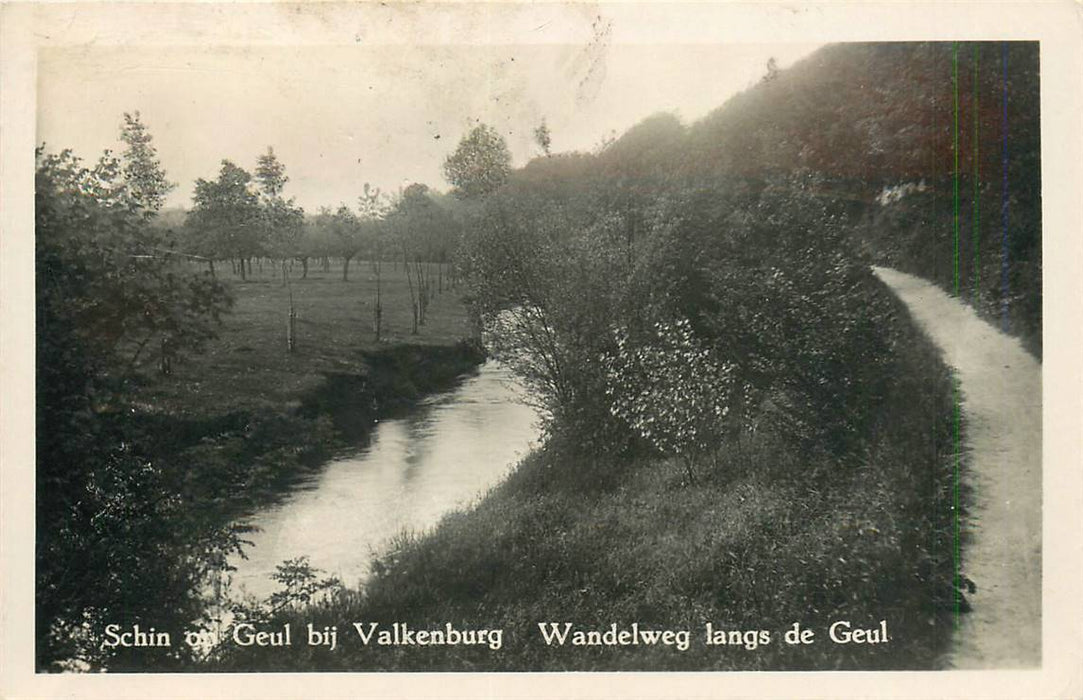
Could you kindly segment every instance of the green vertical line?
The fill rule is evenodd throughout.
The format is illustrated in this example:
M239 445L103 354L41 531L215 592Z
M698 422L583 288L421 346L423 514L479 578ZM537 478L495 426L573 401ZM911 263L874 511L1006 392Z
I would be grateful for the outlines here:
M975 43L973 57L974 61L973 78L973 213L972 233L973 253L973 293L975 308L980 303L980 276L981 272L979 250L980 173L979 146L979 134L980 130L978 76L979 78L979 44Z
M953 156L954 160L953 171L953 239L954 244L953 253L953 290L957 297L959 293L959 127L959 97L958 74L958 43L953 41L952 50L953 92Z

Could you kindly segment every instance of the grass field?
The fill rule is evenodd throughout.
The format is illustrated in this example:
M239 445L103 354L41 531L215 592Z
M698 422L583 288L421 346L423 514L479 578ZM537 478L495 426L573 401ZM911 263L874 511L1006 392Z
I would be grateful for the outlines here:
M369 262L352 261L348 281L343 282L341 261L334 261L327 273L317 264L310 264L307 279L301 279L301 267L295 264L289 287L284 286L274 264L264 263L262 273L257 264L247 282L232 274L228 264L218 263L218 278L230 281L236 304L225 317L217 338L210 342L203 353L189 355L174 363L174 375L164 378L151 373L141 392L141 401L148 410L175 415L200 415L244 410L279 409L292 405L318 388L327 373L357 372L363 365L362 354L400 344L451 345L468 336L467 314L457 291L446 287L431 300L426 323L413 335L410 290L401 264L383 264L381 290L383 317L380 343L374 337L375 274ZM291 290L296 311L296 352L287 353L287 318Z

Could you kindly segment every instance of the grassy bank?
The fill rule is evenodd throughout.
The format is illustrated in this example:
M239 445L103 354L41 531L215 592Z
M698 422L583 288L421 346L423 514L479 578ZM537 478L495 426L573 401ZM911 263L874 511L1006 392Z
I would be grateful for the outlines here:
M327 602L278 616L269 629L290 623L295 640L293 648L241 648L228 643L226 656L203 670L596 670L921 669L934 667L952 628L952 397L950 376L930 342L912 327L905 309L897 302L893 370L882 394L870 397L876 416L856 467L801 454L767 428L756 433L743 458L725 457L719 468L693 485L686 482L684 468L674 462L642 454L611 462L592 461L577 450L553 441L531 456L474 509L451 514L426 536L405 539L376 563L376 575L363 590L344 593ZM355 622L406 623L413 629L503 629L501 649L484 646L364 646L350 625ZM573 623L576 629L605 631L611 626L690 631L688 650L671 646L546 646L537 628L543 622ZM835 644L827 636L828 625L840 620L874 630L885 619L891 639L879 644ZM303 637L306 624L338 626L338 648L307 647ZM782 636L795 622L815 633L812 644L789 645ZM705 644L705 624L740 636L720 645Z
M375 340L372 321L375 283L370 266L353 261L349 281L343 282L340 262L326 272L313 263L306 279L299 279L299 267L287 287L269 264L261 275L258 264L247 281L233 280L234 308L204 352L175 362L172 376L148 375L139 390L140 412L126 419L137 424L184 498L209 523L222 522L277 498L303 471L321 464L334 450L364 443L375 420L401 411L426 394L450 388L485 358L481 348L463 340L467 335L466 312L456 293L447 288L431 301L428 322L412 335L409 289L401 270L385 263L381 293L384 311L382 339ZM297 313L297 349L287 353L286 318L291 292ZM229 279L230 272L219 267L218 274Z
M328 375L357 373L364 364L365 354L398 345L449 346L469 336L468 319L458 292L445 288L430 303L426 324L413 334L410 290L401 265L383 264L381 294L383 314L381 337L377 342L373 328L376 283L374 272L368 262L352 261L348 281L343 281L341 261L334 261L328 271L312 262L306 279L302 279L299 264L293 271L289 285L283 285L274 265L255 266L245 282L220 263L217 272L220 279L229 280L235 301L231 313L225 317L217 338L209 342L204 352L183 357L174 363L172 376L151 375L139 395L146 411L173 415L219 413L295 407L301 398L317 390ZM286 328L291 293L296 311L296 351L287 353Z

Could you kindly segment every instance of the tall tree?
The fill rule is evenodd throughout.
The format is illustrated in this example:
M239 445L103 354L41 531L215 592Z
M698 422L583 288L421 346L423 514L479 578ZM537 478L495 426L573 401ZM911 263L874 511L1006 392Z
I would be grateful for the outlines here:
M285 174L285 167L278 159L274 152L272 147L268 146L267 152L259 156L255 175L261 193L268 199L274 199L280 197L289 178Z
M510 171L511 156L504 138L492 127L480 123L462 139L455 151L446 158L443 165L444 174L447 181L454 186L454 194L462 199L474 199L492 193L506 182Z
M127 187L127 194L130 204L145 217L153 216L162 206L167 195L177 185L168 180L159 162L150 132L142 122L140 112L124 113L120 136L126 147L122 154L122 175Z
M188 216L187 225L194 231L195 240L205 245L203 249L214 251L214 257L238 260L242 279L246 278L244 262L260 251L261 235L261 211L258 196L251 188L251 174L228 160L223 160L218 179L213 181L197 179L194 197L194 206Z
M382 266L385 250L386 228L383 221L390 211L389 199L379 190L366 182L358 202L361 220L370 234L371 260L376 282L373 301L373 329L375 341L379 341L381 337L383 316L382 295Z
M259 157L255 174L255 178L258 185L263 215L264 229L263 236L265 252L279 261L283 286L288 284L287 260L294 257L301 258L301 240L303 236L304 210L296 206L293 199L286 200L283 195L284 186L290 180L285 174L285 166L277 158L272 147L268 147L267 152ZM305 261L307 267L307 255Z
M432 296L432 281L428 263L436 259L436 242L442 228L446 229L446 218L431 197L429 188L425 184L414 183L406 188L397 202L390 216L393 228L397 236L411 297L414 333L418 333L418 327L425 324L427 309Z

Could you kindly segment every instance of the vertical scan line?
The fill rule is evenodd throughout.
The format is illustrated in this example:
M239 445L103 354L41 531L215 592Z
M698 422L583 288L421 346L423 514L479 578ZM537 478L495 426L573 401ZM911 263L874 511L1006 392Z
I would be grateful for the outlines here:
M958 74L958 42L953 42L952 48L953 110L953 237L953 290L955 295L959 296L959 156L959 97Z
M980 309L981 276L980 253L979 247L980 237L980 164L979 144L980 136L979 101L979 56L980 44L975 42L973 50L973 84L972 88L973 132L973 199L972 246L973 269L972 273L973 285L973 302L976 309Z
M1002 229L1001 248L1001 323L1003 331L1008 332L1009 328L1009 264L1008 227L1009 223L1008 122L1008 42L1002 42L1002 123L1001 127L1002 137L1002 152L1001 156L1002 176L1001 220Z

